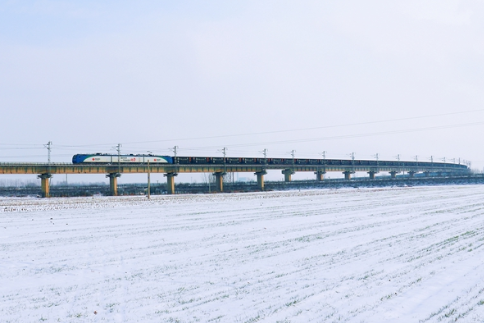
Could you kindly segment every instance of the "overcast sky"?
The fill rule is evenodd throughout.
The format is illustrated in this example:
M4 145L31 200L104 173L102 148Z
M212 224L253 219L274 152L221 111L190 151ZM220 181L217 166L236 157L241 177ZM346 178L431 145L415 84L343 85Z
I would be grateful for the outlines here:
M0 161L46 161L45 143L53 141L52 161L69 162L74 153L112 152L115 144L122 143L124 153L142 153L147 151L170 156L169 147L179 146L179 154L221 156L221 147L228 147L228 156L261 156L260 150L267 148L270 156L288 157L291 150L296 150L296 157L316 157L324 150L328 158L348 158L353 151L356 158L371 159L378 152L381 159L394 159L398 153L404 159L459 158L471 160L474 167L482 169L484 165L482 144L484 121L484 4L472 1L104 1L4 1L0 2Z

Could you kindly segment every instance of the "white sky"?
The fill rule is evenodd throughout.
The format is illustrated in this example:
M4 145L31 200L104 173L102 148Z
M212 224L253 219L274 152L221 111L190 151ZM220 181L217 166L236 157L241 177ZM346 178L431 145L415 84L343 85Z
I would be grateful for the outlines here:
M294 148L297 157L317 158L320 152L327 151L327 158L348 158L352 151L358 159L372 159L377 152L381 159L394 159L398 153L404 159L459 158L471 160L475 168L483 169L484 159L481 147L484 122L483 72L484 68L484 4L470 1L338 1L176 1L7 1L0 2L0 135L0 161L45 161L46 157L45 143L53 141L53 162L69 162L74 153L112 152L115 144L122 143L124 153L143 153L149 151L170 156L169 146L180 146L180 155L221 155L220 148L227 147L229 156L261 156L260 150L267 148L271 157L287 157ZM275 131L309 128L319 129L279 132Z

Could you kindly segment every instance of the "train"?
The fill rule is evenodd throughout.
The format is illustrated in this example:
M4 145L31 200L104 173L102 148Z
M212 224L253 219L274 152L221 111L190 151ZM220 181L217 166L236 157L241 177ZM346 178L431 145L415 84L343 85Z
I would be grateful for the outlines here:
M178 164L182 165L201 164L205 165L209 164L230 165L285 165L289 166L293 165L304 166L363 166L412 167L425 167L440 166L456 170L468 170L466 165L447 163L411 161L387 161L365 160L324 159L285 158L263 158L241 157L186 157L174 156L176 157L147 154L137 154L119 155L119 163L118 160L118 155L110 154L97 153L93 154L75 154L72 159L73 164L145 164Z

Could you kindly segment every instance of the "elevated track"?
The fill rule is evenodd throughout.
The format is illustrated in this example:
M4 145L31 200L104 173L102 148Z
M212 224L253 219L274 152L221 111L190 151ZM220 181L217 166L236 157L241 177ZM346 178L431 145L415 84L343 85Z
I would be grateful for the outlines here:
M49 164L43 163L0 163L0 174L36 174L41 180L42 196L49 197L49 179L56 174L106 174L110 179L111 195L117 195L117 178L124 174L147 173L163 173L167 178L167 190L169 194L175 193L174 178L178 173L213 173L216 177L216 187L217 191L223 191L223 176L229 172L251 172L256 175L259 189L264 191L264 175L270 170L281 170L285 177L285 182L290 182L293 174L297 172L314 172L318 181L322 181L326 172L342 172L347 180L351 180L351 174L358 172L367 172L370 179L375 179L375 174L382 172L388 172L394 179L398 173L406 172L411 179L415 174L421 172L428 176L432 173L447 175L451 174L462 175L467 174L469 170L465 165L446 163L380 161L348 160L340 160L339 164L319 162L314 164L312 160L308 160L307 164L286 163L282 164L230 164L226 163L210 164L88 164L53 163Z

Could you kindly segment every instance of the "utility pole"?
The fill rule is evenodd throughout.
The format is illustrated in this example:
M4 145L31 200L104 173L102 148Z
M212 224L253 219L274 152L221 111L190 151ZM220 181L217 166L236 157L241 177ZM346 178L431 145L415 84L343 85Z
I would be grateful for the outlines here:
M150 164L149 159L148 157L148 162L147 166L148 170L148 181L147 194L147 198L150 199Z
M321 154L323 158L324 161L326 158L326 151L323 151Z

